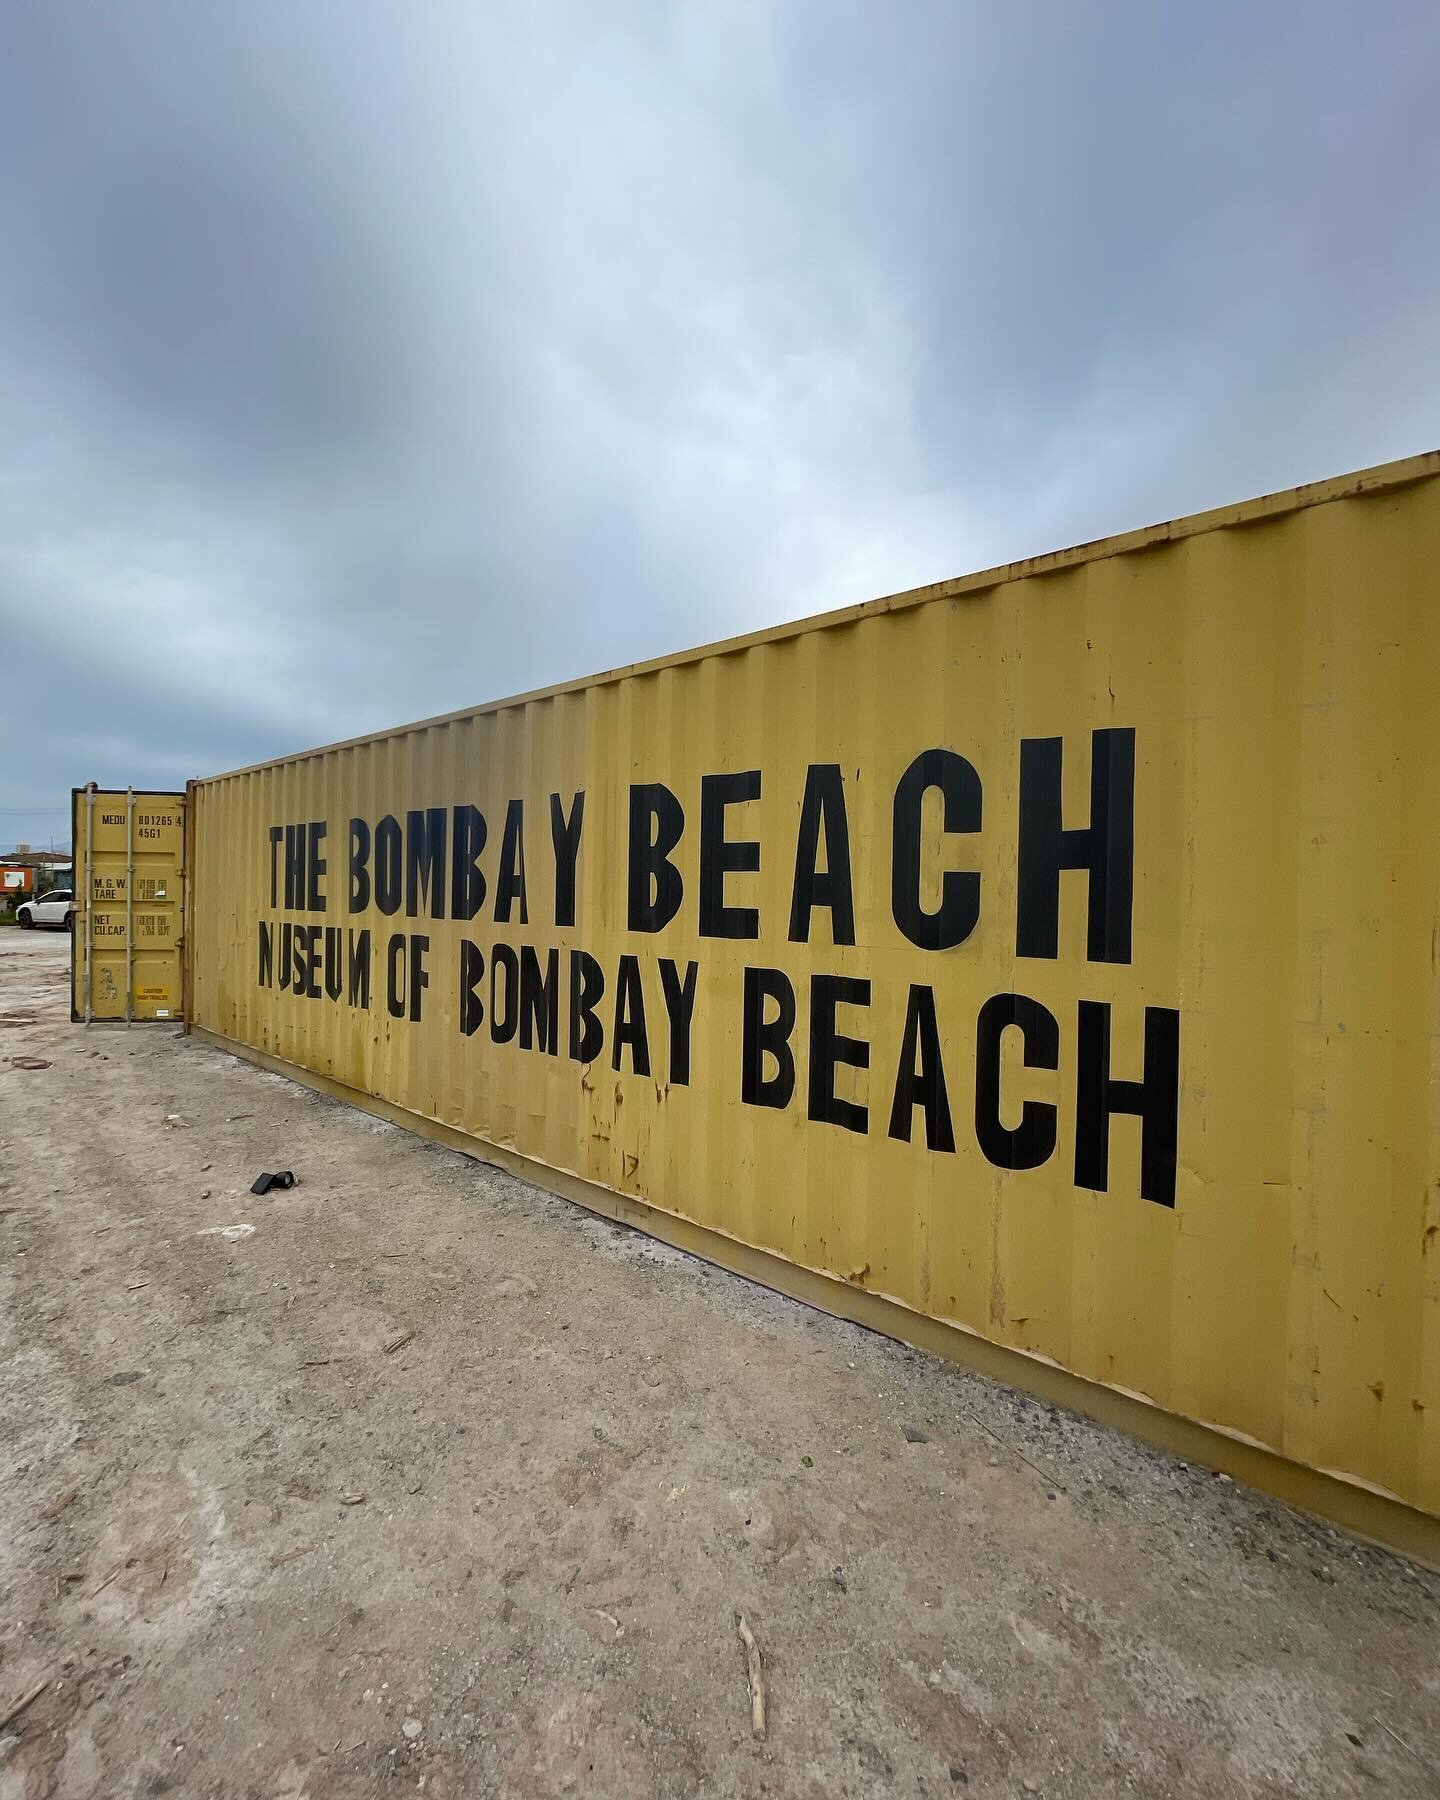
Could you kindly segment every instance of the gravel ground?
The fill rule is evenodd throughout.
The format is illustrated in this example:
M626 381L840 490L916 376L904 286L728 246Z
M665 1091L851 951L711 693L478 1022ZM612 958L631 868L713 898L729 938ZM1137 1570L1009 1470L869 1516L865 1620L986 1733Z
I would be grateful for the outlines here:
M1427 1796L1440 1794L1440 1579L1208 1473L767 1292L161 1027L80 1029L67 1023L64 938L0 932L0 1057L37 1056L44 1070L0 1062L0 1717L43 1680L45 1689L0 1731L0 1800L101 1796L514 1796L861 1795ZM764 1656L769 1735L752 1736L742 1613ZM293 1191L251 1197L254 1174L283 1165L300 1176Z

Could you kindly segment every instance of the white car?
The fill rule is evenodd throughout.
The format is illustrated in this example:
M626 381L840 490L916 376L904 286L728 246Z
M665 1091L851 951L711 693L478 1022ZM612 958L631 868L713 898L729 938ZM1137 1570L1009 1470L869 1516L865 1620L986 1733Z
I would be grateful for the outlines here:
M54 889L17 907L17 920L21 928L28 929L43 926L72 930L75 910L73 891L68 889Z

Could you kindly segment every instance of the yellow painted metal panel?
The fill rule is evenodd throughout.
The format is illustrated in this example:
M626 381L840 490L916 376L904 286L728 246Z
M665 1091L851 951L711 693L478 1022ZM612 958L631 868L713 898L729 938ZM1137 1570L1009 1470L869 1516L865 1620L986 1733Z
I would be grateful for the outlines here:
M185 810L183 794L89 789L73 791L72 843L76 900L72 961L72 1016L78 1020L179 1020L183 1011L181 958L183 861Z
M191 1014L198 1026L430 1122L775 1257L1434 1515L1440 1512L1440 977L1440 839L1430 819L1440 782L1440 456L1432 456L195 784ZM571 915L565 849L583 793Z

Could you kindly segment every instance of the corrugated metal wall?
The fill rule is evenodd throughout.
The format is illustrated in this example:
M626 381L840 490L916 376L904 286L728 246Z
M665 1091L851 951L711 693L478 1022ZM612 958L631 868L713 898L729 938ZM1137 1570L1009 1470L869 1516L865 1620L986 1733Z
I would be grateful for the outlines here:
M198 1026L548 1165L1279 1452L1440 1513L1440 1204L1436 1200L1440 736L1440 458L1430 457L584 683L200 783L193 790L192 1018ZM629 921L632 786L663 783L683 807L679 914L654 934ZM746 969L781 971L795 993L794 1094L783 1107L746 1102ZM839 906L816 904L808 943L791 938L804 794L831 802L812 862L822 875L839 862L836 780L848 828L854 943ZM558 1044L544 1051L545 1004L506 1037L506 948L533 947L529 991L557 951ZM443 918L423 891L406 913L406 815L443 808ZM486 902L468 923L453 915L454 808L484 814ZM570 951L591 955L604 978L599 1055L572 1060ZM573 925L558 902L551 794L567 815L584 792ZM660 959L697 972L688 1072L675 1063ZM497 918L508 817L523 841L527 920ZM401 902L393 915L375 905L376 851L387 814L400 831ZM702 935L701 902L758 910L758 938ZM640 984L650 1068L614 1045L617 989L634 1038L636 1003L626 979ZM369 904L350 911L351 819L369 830ZM761 792L708 783L710 852L702 885L702 778L752 772ZM352 1004L351 945L368 928L369 1005ZM775 997L751 1012L750 1050L783 1004L783 983L751 975ZM1125 811L1133 794L1133 903L1124 906ZM905 935L955 937L975 896L979 918L958 943L925 949ZM1105 842L1079 837L1096 806L1109 809ZM395 934L400 1011L386 1003ZM326 989L326 927L342 960ZM414 998L415 935L429 982Z
M72 1020L169 1020L183 1017L181 922L185 816L185 797L180 793L91 788L72 791L72 835L76 910L72 940L71 1011Z

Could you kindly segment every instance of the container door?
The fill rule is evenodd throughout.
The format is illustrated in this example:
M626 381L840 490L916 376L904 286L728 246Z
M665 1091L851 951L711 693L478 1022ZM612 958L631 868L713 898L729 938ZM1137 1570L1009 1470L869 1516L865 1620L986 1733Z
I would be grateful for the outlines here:
M72 835L75 897L72 956L72 1019L88 1023L94 1020L179 1020L184 1016L181 954L183 931L182 896L185 800L181 793L99 789L93 786L73 791Z

